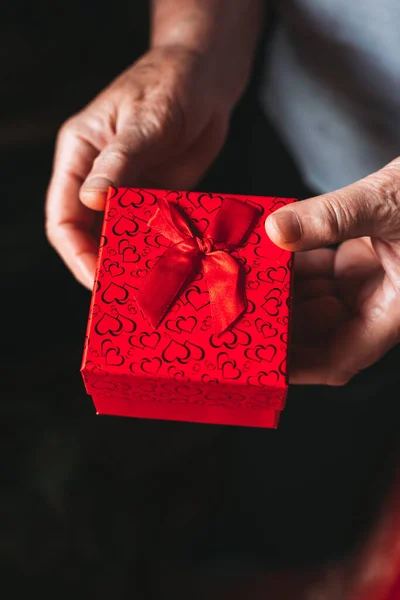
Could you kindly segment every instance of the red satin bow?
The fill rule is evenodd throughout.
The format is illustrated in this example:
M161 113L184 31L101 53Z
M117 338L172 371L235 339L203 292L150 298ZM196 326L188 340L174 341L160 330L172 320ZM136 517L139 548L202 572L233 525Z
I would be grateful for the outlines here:
M206 236L199 235L194 226L176 206L164 199L157 200L159 208L149 221L148 225L174 243L159 259L145 278L135 298L143 312L153 326L157 328L189 280L202 266L207 281L215 334L220 334L238 319L246 309L247 304L241 263L228 253L243 242L258 213L258 209L254 206L232 198L226 198L209 228Z

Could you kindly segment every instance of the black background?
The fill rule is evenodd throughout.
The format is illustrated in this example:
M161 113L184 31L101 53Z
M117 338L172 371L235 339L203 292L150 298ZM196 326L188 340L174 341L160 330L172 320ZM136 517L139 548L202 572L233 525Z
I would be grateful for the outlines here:
M1 305L2 391L0 422L0 566L3 581L17 598L28 584L64 597L164 598L195 581L192 597L204 598L209 579L272 566L311 566L344 557L367 532L387 489L397 454L397 435L399 424L398 349L343 389L293 388L278 432L97 417L89 397L85 394L79 371L90 296L72 277L44 238L43 205L51 168L54 138L62 121L81 107L146 48L148 27L147 2L115 2L105 8L73 0L67 4L15 2L5 7L0 29L2 94L0 129L2 301ZM198 189L213 191L305 197L309 194L285 150L256 103L257 67L251 86L236 111L226 147Z

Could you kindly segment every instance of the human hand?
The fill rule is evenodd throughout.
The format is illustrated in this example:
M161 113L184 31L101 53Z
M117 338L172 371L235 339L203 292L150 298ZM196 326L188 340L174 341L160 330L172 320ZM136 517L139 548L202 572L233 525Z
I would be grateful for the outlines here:
M343 385L359 372L376 362L390 349L400 341L400 159L396 159L380 171L354 184L337 191L306 200L277 211L266 220L267 233L276 244L291 251L302 251L295 255L295 279L293 305L293 326L291 366L291 383L307 384ZM336 251L323 247L343 242Z
M93 284L98 244L95 233L96 211L104 210L108 185L144 187L190 189L202 175L220 150L226 135L230 113L235 99L229 93L229 88L216 84L217 74L203 57L188 49L168 46L150 51L116 80L81 112L67 121L61 129L57 141L53 173L47 195L47 237L79 281L90 289Z

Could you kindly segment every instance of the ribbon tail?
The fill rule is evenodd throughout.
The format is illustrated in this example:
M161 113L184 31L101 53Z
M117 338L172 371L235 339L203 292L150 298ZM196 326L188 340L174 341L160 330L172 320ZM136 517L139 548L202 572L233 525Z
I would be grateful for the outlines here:
M259 209L252 205L237 199L228 197L224 201L207 233L215 242L223 242L227 247L228 250L240 245L247 236L255 221L261 214Z
M137 302L142 311L153 327L157 328L179 295L189 278L200 268L201 262L200 252L194 240L185 240L167 249L148 273L136 295Z
M203 257L203 266L207 281L210 298L210 303L214 326L214 330L217 335L221 334L239 318L247 308L247 303L245 295L244 272L243 274L242 265L226 252L222 251L217 251Z

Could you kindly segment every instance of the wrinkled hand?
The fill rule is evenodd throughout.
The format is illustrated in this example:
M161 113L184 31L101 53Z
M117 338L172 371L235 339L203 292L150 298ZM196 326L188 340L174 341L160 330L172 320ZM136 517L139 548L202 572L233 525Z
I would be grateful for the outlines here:
M46 226L48 238L79 281L90 289L93 284L98 244L96 211L104 209L108 185L190 189L204 173L223 145L233 102L222 94L229 87L215 84L212 65L204 63L200 55L181 47L169 47L152 49L116 80L81 112L67 121L61 129L57 140L53 174L47 194Z
M397 159L380 171L352 185L335 192L306 200L277 211L266 220L267 233L277 245L293 251L309 251L298 253L295 258L295 286L294 291L291 383L343 385L356 374L376 362L390 349L400 341L400 159ZM337 251L322 247L342 242Z

